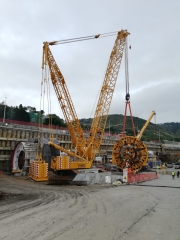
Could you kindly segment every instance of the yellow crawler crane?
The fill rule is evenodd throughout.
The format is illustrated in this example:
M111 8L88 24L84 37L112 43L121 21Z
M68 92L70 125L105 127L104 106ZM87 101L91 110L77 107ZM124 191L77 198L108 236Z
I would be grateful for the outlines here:
M101 89L100 94L95 113L89 134L87 139L85 139L84 134L79 121L69 93L66 84L64 77L61 72L50 50L49 46L58 44L58 42L44 42L43 51L43 59L42 68L47 72L48 72L47 68L49 68L50 75L57 97L59 103L61 108L70 133L72 142L73 149L74 150L70 151L56 144L51 141L49 143L50 147L57 149L66 154L66 156L53 156L51 163L51 168L55 171L61 172L66 170L87 169L91 168L94 159L99 149L102 139L111 103L112 98L114 91L123 54L124 47L126 42L126 39L129 34L126 30L122 30L117 33L117 37L110 56L103 84ZM97 35L93 38L97 38L101 35Z
M121 138L114 144L112 152L112 163L123 169L128 166L134 172L141 169L142 167L146 165L148 158L148 151L146 146L141 140L141 138L144 132L152 118L156 113L154 112L156 111L152 111L152 112L145 124L138 135L136 137L130 136L126 136Z

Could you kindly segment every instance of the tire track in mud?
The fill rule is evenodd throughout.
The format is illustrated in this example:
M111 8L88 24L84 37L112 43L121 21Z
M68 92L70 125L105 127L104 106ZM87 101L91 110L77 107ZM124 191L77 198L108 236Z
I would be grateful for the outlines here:
M74 186L52 186L30 181L23 182L19 180L11 181L0 180L0 189L4 191L7 190L15 194L22 194L9 201L0 201L0 224L1 228L0 235L1 240L57 240L61 239L66 240L72 239L77 240L81 239L86 240L95 240L100 239L107 240L132 239L134 240L143 239L144 228L147 234L147 239L150 239L155 226L161 232L165 231L163 236L167 239L167 235L169 240L168 226L174 227L173 231L178 230L179 212L180 207L179 200L179 192L171 188L161 188L161 191L155 187L151 188L132 186L115 187L99 186L84 186L80 187ZM164 219L172 213L175 217L174 221L166 219L168 223L163 226L160 215L163 214ZM159 239L157 233L155 238ZM26 199L30 196L30 199Z
M0 219L10 216L13 214L19 213L26 210L31 209L38 207L46 207L50 208L52 206L45 206L52 203L53 203L57 205L60 203L65 202L71 198L74 201L67 207L70 208L77 204L77 198L79 195L79 193L74 192L74 193L71 191L67 191L60 194L59 194L55 192L49 192L47 193L49 194L42 192L37 195L36 194L32 195L24 195L20 194L18 195L23 197L22 198L14 204L14 203L10 205L14 205L12 207L8 206L5 205L4 209L1 208L0 211ZM38 209L40 210L36 210L36 214L41 211L41 208ZM28 217L29 217L34 214L32 213L27 215L25 216ZM30 197L29 198L29 199L26 198ZM23 199L24 197L24 201Z
M20 200L15 202L17 203L10 204L13 206L8 206L6 204L3 210L1 207L0 212L0 220L12 215L13 214L19 213L26 210L34 208L38 206L40 206L48 204L55 200L55 196L54 194L49 196L42 194L41 196L45 197L43 199L38 197L37 199L36 196L36 195L28 195L23 196ZM25 197L25 200L23 200L23 197ZM26 199L29 197L29 200ZM36 198L35 200L33 199Z
M83 229L87 226L87 222L86 221L88 215L89 217L92 213L97 211L97 204L94 204L94 201L91 200L89 193L83 192L85 191L81 191L80 190L79 195L75 209L71 209L67 208L68 212L67 216L62 219L61 218L60 226L61 224L61 229L54 229L54 224L49 225L46 233L43 231L40 232L31 240L40 239L52 240L66 233L70 230L79 228ZM43 233L43 237L42 239L42 235ZM70 220L70 225L69 223Z
M49 240L54 240L62 238L63 239L70 239L71 236L77 236L72 239L81 239L82 235L84 238L82 239L102 239L102 235L104 240L105 239L111 239L114 234L114 230L119 227L118 226L119 221L112 224L114 225L111 224L112 214L114 210L114 206L110 202L108 197L109 193L108 191L98 191L101 189L90 190L87 195L88 199L88 201L86 205L87 210L83 213L83 215L76 220L71 219L71 225L60 230L55 232L47 238L44 234L44 239ZM38 240L42 239L43 238L39 237ZM81 234L77 235L79 231Z
M100 223L101 219L101 216L106 217L107 215L107 208L106 204L102 204L102 200L104 196L104 195L99 192L100 188L98 190L98 188L93 190L92 191L88 189L84 189L80 192L85 198L83 197L79 203L80 205L78 209L76 207L76 212L74 215L72 212L68 212L68 215L72 217L68 221L68 217L67 217L63 219L63 224L61 225L60 223L61 229L53 229L53 223L49 228L48 226L48 230L53 232L52 234L48 233L43 235L43 238L41 238L42 231L40 234L36 235L36 239L40 240L43 239L50 240L59 239L59 237L67 239L69 239L69 234L71 233L73 237L73 232L77 232L77 229L84 232L84 236L86 234L86 230L90 226L88 225L94 221L96 225L97 220L97 218ZM105 226L102 226L107 229L109 228L109 222L107 221ZM92 228L92 231L90 230L92 237L92 240L95 235ZM83 202L84 206L81 206ZM75 238L73 239L77 239L79 238ZM88 192L85 191L87 190Z
M118 219L119 213L119 209L115 212L115 208L119 207L119 202L123 206L127 207L127 206L132 200L125 191L122 198L120 196L119 201L110 202L113 196L109 195L108 187L99 186L77 187L61 187L59 186L53 187L45 185L39 185L30 182L30 183L23 186L22 183L15 188L13 192L24 193L25 196L31 196L31 200L11 203L9 208L6 213L4 208L0 213L2 220L0 217L0 223L2 227L1 238L6 240L12 238L20 240L17 230L22 225L21 235L23 240L25 239L30 240L51 240L58 239L61 237L65 239L70 239L70 235L77 237L73 239L80 239L80 233L85 235L86 233L93 239L99 239L102 231L104 239L116 239L126 233L128 226L131 226L132 222L126 226L119 226L119 222L114 220L114 219ZM7 239L7 233L4 229L11 229L11 232ZM109 227L111 223L110 219L113 216L113 224L109 230ZM132 218L133 223L139 218L135 216ZM119 197L119 193L113 193L115 198ZM98 231L93 231L93 229L98 229ZM13 182L9 185L13 186ZM33 193L28 195L27 193Z
M1 205L0 212L0 221L2 228L5 227L11 229L12 233L11 235L14 239L18 239L15 230L18 225L27 225L27 220L31 219L36 222L31 222L30 227L26 228L26 230L23 234L22 232L23 238L30 239L37 239L37 237L41 236L45 233L48 228L53 229L54 221L58 221L58 223L64 222L65 217L62 217L59 221L59 214L54 218L50 215L50 222L43 218L44 215L48 215L52 211L53 214L54 209L57 209L56 214L57 212L61 213L62 209L64 213L67 211L71 211L71 213L76 220L74 224L79 223L76 216L80 213L81 207L83 212L88 201L89 197L78 188L73 187L73 189L57 188L52 188L53 191L48 191L52 187L46 186L39 186L40 190L36 188L36 186L21 186L23 185L14 187L13 185L13 193L18 192L17 196L18 196L14 202L12 201L8 204ZM1 231L1 239L7 239L7 233ZM33 232L29 229L34 229L38 225L43 226L42 229L40 228ZM22 192L33 192L33 194L22 194ZM9 189L12 189L13 183L9 183ZM39 219L39 215L41 220L37 222L35 219ZM73 208L78 206L78 211ZM40 191L43 189L45 191ZM66 218L67 222L69 220Z

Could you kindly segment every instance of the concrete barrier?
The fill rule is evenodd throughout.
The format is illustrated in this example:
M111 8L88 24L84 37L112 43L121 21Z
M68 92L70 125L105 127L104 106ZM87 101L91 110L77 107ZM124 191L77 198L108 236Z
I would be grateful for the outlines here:
M87 183L87 185L102 184L107 184L107 185L111 184L117 180L118 179L122 179L122 173L114 172L88 172L88 170L84 170L84 172L78 173L74 179L73 180L73 181L78 182L83 182L83 181Z

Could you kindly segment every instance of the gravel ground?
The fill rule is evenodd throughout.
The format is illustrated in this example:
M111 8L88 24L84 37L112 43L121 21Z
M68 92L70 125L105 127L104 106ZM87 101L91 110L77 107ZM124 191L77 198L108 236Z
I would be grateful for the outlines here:
M120 240L180 240L180 189L180 179L171 180L171 176L159 174L159 179L149 181L139 184L128 185L116 187L95 185L91 186L62 186L48 185L44 182L35 182L25 177L19 177L0 175L0 191L3 192L3 196L0 200L0 239L3 240L25 240L68 240L72 239L77 240Z

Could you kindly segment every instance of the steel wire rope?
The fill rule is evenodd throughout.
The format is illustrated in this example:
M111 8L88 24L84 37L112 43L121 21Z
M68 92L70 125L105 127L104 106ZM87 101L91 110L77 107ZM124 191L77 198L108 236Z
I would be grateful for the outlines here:
M45 64L45 69L44 73L46 74L43 75L43 79L42 84L43 82L42 89L42 93L43 91L42 98L42 107L40 109L40 118L41 124L40 139L40 144L41 150L40 148L41 154L41 159L42 157L42 145L43 129L43 124L44 118L43 120L43 115L45 112L44 103L45 95L46 79L47 75L46 66Z
M125 76L126 90L126 94L129 94L129 76L128 61L128 42L126 37L125 50Z
M42 95L43 86L44 72L42 68L42 72L41 87L40 102L40 109L38 119L38 127L39 125L38 130L38 142L36 148L36 160L38 160L41 156L41 154L39 154L39 149L42 148L42 144L40 131L41 127L41 119L42 121L41 117L41 113L42 99L43 96Z
M124 53L125 57L124 55L125 63L125 83L126 97L128 93L129 95L129 76L128 61L128 41L127 39L129 38L126 38L125 42L124 51L125 55ZM122 124L118 124L116 125L123 126L124 124L124 123ZM128 129L130 129L129 127Z
M45 66L45 70L42 69L42 73L41 90L40 106L39 119L39 126L38 137L38 141L40 149L39 148L40 152L40 157L42 160L42 142L43 128L43 124L44 118L43 120L44 109L45 111L44 106L45 91L46 92L45 90L47 81L47 75L46 64Z
M125 46L125 83L126 93L125 98L126 102L125 109L125 114L124 119L126 119L126 116L127 106L129 106L130 116L131 118L132 128L134 132L134 136L136 135L135 130L133 118L130 106L130 100L129 85L129 69L128 62L129 64L128 57L128 40L126 37ZM124 129L125 131L126 124L126 120L124 120L123 130Z
M46 81L47 89L47 99L48 109L49 123L49 127L50 141L53 141L54 136L53 135L52 120L51 104L51 100L50 87L50 79L49 81L50 77L49 79L50 74L49 67L47 70L47 78L46 76L47 82Z
M52 44L52 45L58 45L58 44L67 44L67 43L72 43L72 42L86 41L86 40L93 40L98 38L110 37L110 36L114 36L115 34L107 35L107 36L101 36L101 37L97 37L97 38L95 37L94 38L88 38L88 39L79 39L79 40L75 40L74 41L72 40L72 41L66 41L67 42L55 43L55 44ZM51 44L50 45L51 45Z
M46 90L47 75L47 68L45 64L45 76L43 80L43 99L42 97L43 101L43 109L42 110L43 112L41 112L41 123L42 121L41 125L43 128L43 117L42 116L44 112L45 108L44 107L45 93L46 93L45 88Z
M42 68L42 74L41 91L41 95L40 108L40 112L39 117L40 121L39 126L40 126L39 131L39 139L40 153L41 151L40 156L42 160L42 145L43 129L43 124L44 118L43 120L43 115L45 112L45 106L44 108L45 101L45 97L47 81L47 75L48 77L47 71L48 73L47 68L47 67L45 64L45 69L43 70Z
M94 35L83 37L75 38L60 40L49 42L49 45L53 45L64 44L74 42L89 40L100 38L107 37L109 37L117 34L118 31L114 31L116 32L111 32L107 33Z

